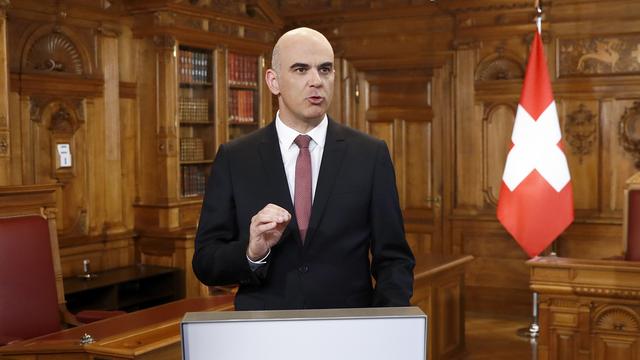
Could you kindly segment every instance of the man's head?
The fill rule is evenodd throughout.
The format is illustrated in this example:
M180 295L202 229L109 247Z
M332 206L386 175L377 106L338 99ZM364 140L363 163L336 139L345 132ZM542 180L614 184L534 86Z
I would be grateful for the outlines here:
M320 32L307 28L297 28L286 33L278 40L273 50L272 68L267 71L265 77L267 85L273 94L278 96L280 117L285 124L299 131L308 131L320 122L326 113L332 99L335 73L334 66L334 52L329 42Z

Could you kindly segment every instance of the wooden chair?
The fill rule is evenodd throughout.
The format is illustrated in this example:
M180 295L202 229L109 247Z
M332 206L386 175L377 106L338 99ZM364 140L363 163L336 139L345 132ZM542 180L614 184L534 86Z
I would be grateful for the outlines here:
M640 261L640 171L626 181L624 193L623 231L623 243L625 251L625 260Z
M23 186L0 187L0 273L0 345L59 331L64 324L77 325L83 323L77 319L94 320L122 314L123 312L90 311L74 317L66 308L55 218L57 186L53 185Z

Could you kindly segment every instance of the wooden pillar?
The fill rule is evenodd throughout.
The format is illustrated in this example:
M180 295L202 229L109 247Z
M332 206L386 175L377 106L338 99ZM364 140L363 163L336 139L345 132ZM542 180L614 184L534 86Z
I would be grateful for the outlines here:
M0 185L9 185L11 176L10 172L11 168L10 159L10 137L8 112L9 104L8 100L9 94L8 80L7 41L7 25L6 10L10 3L10 0L0 0Z
M108 228L104 229L109 233L125 231L123 215L123 205L122 154L121 123L119 101L119 64L118 29L109 29L104 26L100 28L101 32L100 36L102 60L102 71L104 75L104 94L103 98L104 104L104 159L102 166L105 175L99 180L104 190L105 201L103 205L103 209Z

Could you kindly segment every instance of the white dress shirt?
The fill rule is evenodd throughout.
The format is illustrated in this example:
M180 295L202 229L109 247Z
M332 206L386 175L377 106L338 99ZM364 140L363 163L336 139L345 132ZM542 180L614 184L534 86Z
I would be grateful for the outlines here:
M275 124L285 171L291 198L293 203L295 198L295 173L297 157L299 153L299 147L293 142L300 133L284 124L280 118L278 112L276 116ZM311 137L309 148L311 160L312 182L312 203L315 196L315 194L321 161L325 145L328 122L327 114L322 121L314 128L305 134Z
M291 198L293 204L295 201L295 172L297 157L299 153L299 147L293 142L300 133L284 124L280 118L279 111L276 115L275 124L285 171ZM314 128L305 134L311 137L309 148L311 160L312 182L312 204L315 197L315 193L326 137L328 122L328 118L325 113L323 120ZM270 254L270 248L266 255L261 259L254 261L247 256L247 259L252 270L256 270L260 265L265 264Z

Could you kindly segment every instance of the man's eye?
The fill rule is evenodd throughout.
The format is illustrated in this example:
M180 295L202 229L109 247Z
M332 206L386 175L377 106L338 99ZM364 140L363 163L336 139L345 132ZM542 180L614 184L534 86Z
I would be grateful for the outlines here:
M328 74L332 71L331 70L330 68L322 68L321 67L320 72L324 74Z
M305 68L295 68L294 71L299 73L303 73L307 71L306 70Z

